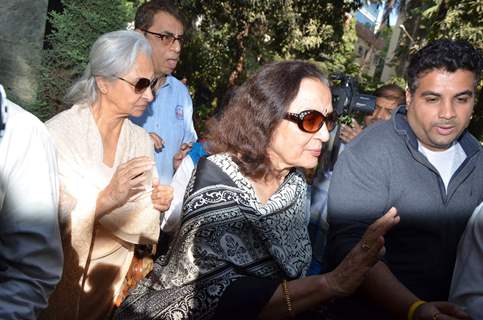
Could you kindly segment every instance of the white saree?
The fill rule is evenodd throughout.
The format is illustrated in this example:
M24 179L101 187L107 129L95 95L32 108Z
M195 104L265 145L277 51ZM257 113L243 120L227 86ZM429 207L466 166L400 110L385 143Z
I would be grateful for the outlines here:
M54 309L55 319L60 319L68 315L68 319L92 319L103 318L111 307L114 299L118 293L132 260L135 244L157 243L160 227L160 213L152 206L151 195L152 178L157 176L156 167L154 167L145 184L145 190L132 197L126 204L106 215L96 222L94 218L97 196L109 183L118 166L136 157L147 156L154 159L154 146L147 132L134 124L128 119L124 120L118 142L113 168L106 166L103 162L103 146L100 134L90 109L87 105L74 105L73 107L57 115L46 123L55 143L57 151L61 189L60 220L62 225L65 260L63 279L48 309ZM52 320L54 315L49 313L48 318Z

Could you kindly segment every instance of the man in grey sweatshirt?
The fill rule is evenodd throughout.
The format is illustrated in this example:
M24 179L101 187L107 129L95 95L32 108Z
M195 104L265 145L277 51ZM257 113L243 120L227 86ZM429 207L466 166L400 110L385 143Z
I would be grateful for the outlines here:
M391 319L396 318L417 319L434 319L452 317L447 319L463 319L467 316L460 308L447 302L458 242L468 219L475 208L483 199L483 153L481 145L466 129L472 116L476 93L476 88L482 69L482 57L479 51L464 41L438 40L423 48L412 56L407 71L408 88L406 93L407 107L400 107L389 120L371 126L352 142L341 155L335 167L329 192L328 215L329 224L328 253L329 265L335 266L357 242L368 225L393 206L397 208L402 221L386 237L386 255L371 271L355 296L335 303L332 309L338 319Z

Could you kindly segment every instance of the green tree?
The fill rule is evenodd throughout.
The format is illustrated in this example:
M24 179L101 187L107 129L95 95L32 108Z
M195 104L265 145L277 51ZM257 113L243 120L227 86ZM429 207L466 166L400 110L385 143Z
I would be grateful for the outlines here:
M435 1L429 1L426 8L422 13L422 19L420 27L426 30L426 39L419 39L420 43L443 37L447 37L455 39L465 39L477 46L483 49L483 27L482 23L483 15L483 2L471 0L439 0Z
M235 1L223 0L212 2L197 0L179 0L175 3L193 27L187 32L190 38L182 53L182 62L176 74L186 76L194 94L195 105L198 113L209 114L205 109L211 109L229 87L242 83L251 72L267 61L286 59L304 59L322 62L327 68L335 60L337 66L345 73L346 67L354 71L355 67L349 60L353 58L350 51L348 60L339 53L346 53L351 44L343 39L346 28L346 15L362 5L362 1L274 0L245 0Z
M126 28L128 21L132 20L133 12L132 3L125 0L113 0L109 1L99 0L86 0L82 1L70 0L63 0L62 3L64 8L62 12L51 12L49 18L54 31L46 38L48 48L44 52L43 61L41 69L41 78L40 99L30 109L38 116L44 120L68 107L63 105L63 97L73 81L81 75L88 61L88 53L93 42L103 33Z
M325 74L342 73L358 78L359 81L364 81L361 74L361 68L357 61L357 57L355 51L355 47L357 40L357 36L355 28L356 24L356 21L353 17L347 16L344 25L344 32L339 42L333 51L329 55L328 53L322 54L314 59L320 61L318 64Z
M209 2L200 0L173 0L185 17L191 27L187 29L188 40L182 54L182 61L176 75L188 77L196 108L195 116L201 120L205 119L228 88L244 81L247 76L265 62L283 59L305 59L317 62L328 73L336 71L358 76L360 72L353 53L356 39L353 20L348 19L348 14L362 5L362 0L329 1L279 0L250 0ZM44 119L64 109L62 98L71 82L80 75L87 61L89 48L97 37L105 32L125 28L128 21L132 21L134 9L145 0L87 0L82 2L73 0L63 0L64 11L50 15L54 31L48 38L49 49L45 53L43 67L41 100L37 103L35 113Z

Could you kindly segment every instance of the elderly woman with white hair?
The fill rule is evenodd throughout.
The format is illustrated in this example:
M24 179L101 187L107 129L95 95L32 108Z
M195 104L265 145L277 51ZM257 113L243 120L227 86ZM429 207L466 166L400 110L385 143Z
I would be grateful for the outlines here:
M153 98L151 87L155 84L150 46L143 36L133 31L116 31L101 36L92 46L89 62L82 77L71 87L66 98L74 106L49 120L47 126L55 142L58 157L61 188L61 202L60 207L63 235L65 262L63 278L43 317L50 319L105 319L111 310L133 259L135 245L140 244L154 244L158 240L160 224L160 212L168 208L172 198L172 187L159 185L154 159L154 145L147 132L130 121L127 116L140 116Z

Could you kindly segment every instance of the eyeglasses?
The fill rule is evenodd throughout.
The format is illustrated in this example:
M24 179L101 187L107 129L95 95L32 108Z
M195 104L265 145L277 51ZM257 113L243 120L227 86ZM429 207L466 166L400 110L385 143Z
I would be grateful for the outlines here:
M140 29L144 32L155 36L160 39L162 44L165 46L172 46L176 40L179 42L180 46L182 46L184 41L184 39L183 35L177 36L173 34L168 32L160 33L152 32L144 29Z
M320 130L320 129L325 123L327 127L328 131L332 131L335 127L335 117L333 113L331 113L326 116L319 112L315 110L307 110L299 113L293 113L287 112L284 117L284 119L291 121L297 124L300 130L310 133L314 133Z
M134 87L134 90L136 94L138 94L143 93L149 86L153 91L159 78L155 78L152 80L145 78L139 78L136 83L133 83L121 77L115 77L129 84Z

